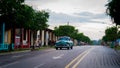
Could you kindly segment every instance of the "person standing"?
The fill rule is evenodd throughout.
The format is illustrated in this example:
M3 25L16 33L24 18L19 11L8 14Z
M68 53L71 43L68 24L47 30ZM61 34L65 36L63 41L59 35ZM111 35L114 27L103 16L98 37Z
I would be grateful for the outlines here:
M39 49L41 47L41 43L42 43L40 39L39 38L38 43Z

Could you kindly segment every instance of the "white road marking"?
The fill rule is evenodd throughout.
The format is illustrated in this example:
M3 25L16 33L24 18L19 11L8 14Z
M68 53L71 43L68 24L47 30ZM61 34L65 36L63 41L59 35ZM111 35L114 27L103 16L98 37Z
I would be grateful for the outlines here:
M87 56L88 53L89 55L89 52L93 49L89 49L91 50L87 51L87 53L86 53L79 59L78 60L76 64L75 62L75 65L71 68L76 68L81 61Z
M36 66L33 68L38 68L44 65L45 64L40 64Z
M11 65L13 65L19 63L17 60L16 62L10 63L1 67L2 68L7 67Z
M25 55L16 55L12 56L12 58L18 58L23 56Z
M63 54L62 54L58 56L54 56L53 59L58 59L63 58L61 57L65 55Z
M70 68L71 65L74 64L72 68L76 68L78 65L86 56L93 48L91 48L83 52L74 59L70 63L66 65L65 68ZM77 60L78 60L78 61ZM76 62L77 61L77 62ZM75 64L74 64L75 63Z

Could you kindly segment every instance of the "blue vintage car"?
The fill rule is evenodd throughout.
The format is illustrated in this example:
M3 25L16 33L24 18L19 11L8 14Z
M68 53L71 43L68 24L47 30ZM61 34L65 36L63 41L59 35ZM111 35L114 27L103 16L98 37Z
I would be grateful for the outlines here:
M73 41L69 38L71 37L66 36L62 36L64 37L60 37L57 41L56 40L55 47L57 51L59 47L60 49L64 48L71 49L69 48L73 49Z

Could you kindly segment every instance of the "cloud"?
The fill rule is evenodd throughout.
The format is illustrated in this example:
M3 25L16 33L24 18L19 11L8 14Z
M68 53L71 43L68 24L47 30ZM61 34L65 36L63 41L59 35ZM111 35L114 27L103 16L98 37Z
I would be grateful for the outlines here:
M80 30L78 31L83 33L87 36L88 36L93 40L97 40L103 38L101 37L105 35L104 32L107 27L111 25L108 25L112 23L109 21L108 15L107 17L105 13L99 13L85 12L87 11L83 12L75 13L71 14L59 13L54 12L50 10L49 9L50 16L49 20L50 28L54 29L53 27L61 25L63 25L67 24L67 22L71 23L69 24L76 27L76 29Z
M67 22L68 22L73 25L73 24L77 23L75 24L79 23L83 23L90 22L90 19L82 17L75 16L62 13L60 13L50 12L49 24L53 24L53 22L55 26L55 24L58 25L63 24L67 24Z
M109 18L105 15L105 13L100 14L96 14L89 12L85 12L75 13L72 15L62 13L58 13L50 11L49 10L50 15L49 22L54 23L58 23L56 24L61 23L68 23L66 22L75 23L89 23L87 22L92 23L101 23L105 22L108 23L105 21L104 20Z
M46 3L57 2L57 0L25 0L25 2L29 2L34 3L32 2L37 3Z
M66 23L69 22L69 24L76 27L79 31L84 33L84 34L88 36L92 39L99 39L104 35L104 31L107 26L109 26L110 23L111 25L109 18L106 14L105 11L106 9L105 4L107 4L107 0L25 0L25 3L31 6L33 6L34 9L40 10L44 10L48 9L50 10L46 10L50 13L50 17L48 23L52 29L56 26L68 24Z
M107 18L109 17L105 14L107 13L99 13L95 14L97 13L87 12L82 12L78 13L73 13L76 15L82 17L89 18L100 19L98 18L103 19Z
M54 11L57 12L71 13L83 11L88 11L96 13L100 13L104 11L105 11L105 5L107 2L107 0L25 0L25 3L30 5L34 7L37 7L39 9L49 9Z
M109 19L108 18L105 13L105 4L108 2L104 0L89 0L91 1L87 0L25 0L25 3L34 7L34 8L39 10L48 9L50 10L50 17L49 22L52 23L61 23L63 24L69 22L74 23L72 22L77 23L100 23L107 22L109 21L105 19Z

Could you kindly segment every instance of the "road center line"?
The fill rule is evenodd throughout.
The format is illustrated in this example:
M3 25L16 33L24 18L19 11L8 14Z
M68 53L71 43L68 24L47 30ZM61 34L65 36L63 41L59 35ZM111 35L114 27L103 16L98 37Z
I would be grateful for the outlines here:
M57 59L62 58L63 55L64 57L64 54L61 54L61 55L53 57L53 59Z
M91 49L87 51L88 52L84 54L79 60L72 68L76 68L78 65L86 56L92 49Z
M76 57L75 59L72 60L68 65L65 66L65 68L69 68L72 64L75 63L75 61L77 61L80 58L79 63L75 64L74 66L77 66L84 57L86 56L87 53L89 53L90 50L92 50L93 48L91 48L81 53L79 56ZM82 59L80 57L84 56ZM85 56L84 55L85 55Z

